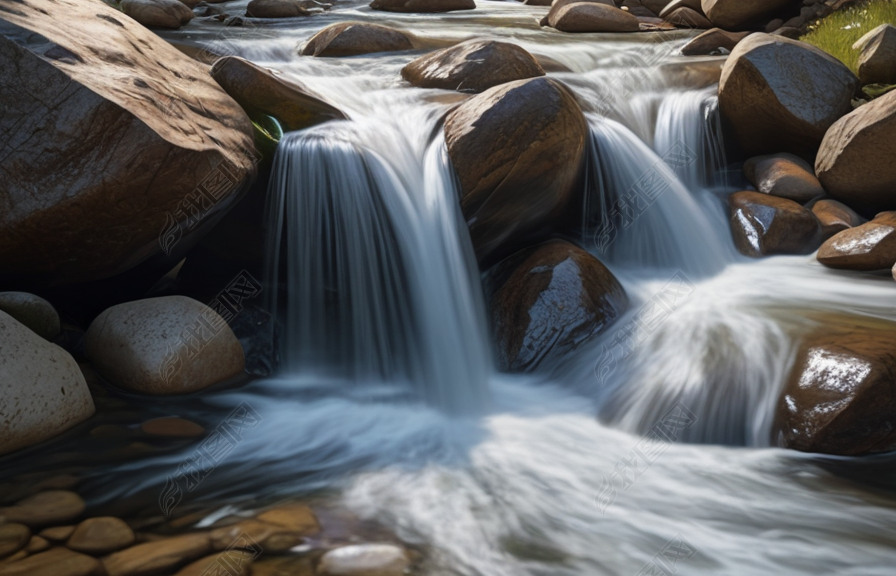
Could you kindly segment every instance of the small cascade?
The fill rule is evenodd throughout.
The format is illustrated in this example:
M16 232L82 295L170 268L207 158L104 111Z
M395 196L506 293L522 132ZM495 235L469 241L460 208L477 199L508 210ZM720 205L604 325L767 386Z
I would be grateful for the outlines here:
M491 357L483 319L484 306L472 249L456 200L456 191L442 140L415 151L414 142L387 124L372 121L333 123L287 135L280 144L272 171L270 218L272 262L280 262L277 278L285 289L281 342L281 368L288 374L315 371L351 381L357 387L381 382L400 387L408 383L411 396L452 412L473 410L486 404Z

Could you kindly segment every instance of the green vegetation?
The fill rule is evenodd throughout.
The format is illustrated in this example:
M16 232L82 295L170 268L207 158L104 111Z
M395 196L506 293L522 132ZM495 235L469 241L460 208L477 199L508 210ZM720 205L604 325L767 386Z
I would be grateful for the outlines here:
M858 52L852 49L852 45L869 31L884 23L896 24L896 0L871 0L855 6L837 11L810 27L810 31L800 39L814 45L834 56L846 64L853 72L857 72Z

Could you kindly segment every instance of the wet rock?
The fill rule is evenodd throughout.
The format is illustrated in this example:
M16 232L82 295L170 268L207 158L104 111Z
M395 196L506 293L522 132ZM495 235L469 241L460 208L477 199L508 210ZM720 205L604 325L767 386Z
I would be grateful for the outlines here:
M821 199L813 204L811 209L821 224L823 237L827 239L841 231L863 224L866 220L859 215L853 210L844 204L832 199Z
M40 536L52 542L66 542L76 528L72 525L68 525L66 526L58 526L46 528L39 533Z
M762 33L754 33L740 42L728 58L723 68L719 92L720 109L731 125L738 140L745 151L752 155L767 153L788 152L808 157L813 155L829 127L843 115L851 111L851 99L858 84L857 79L848 68L830 55L805 43Z
M99 574L101 569L99 561L89 556L74 552L65 548L53 548L45 552L42 552L8 564L0 564L0 576L95 576Z
M896 212L886 212L878 215L871 221L838 233L829 239L820 247L817 257L818 261L827 267L857 270L889 270L896 262Z
M592 2L573 2L559 6L555 3L548 15L548 22L551 27L564 32L636 32L640 30L640 25L636 16L617 8L600 3Z
M205 435L205 429L200 425L188 420L177 417L162 417L143 422L140 426L141 431L151 436L175 438L197 438Z
M300 0L252 0L247 6L246 15L250 17L263 18L285 18L307 16L311 13Z
M730 32L717 28L713 28L702 33L693 39L681 49L681 53L686 56L703 55L710 55L723 53L730 53L740 41L744 39L750 32Z
M404 67L401 72L403 78L415 86L427 88L437 88L478 93L497 85L517 80L546 75L544 71L532 55L520 47L512 43L484 40L471 40L421 56Z
M858 64L858 76L863 84L877 83L886 84L896 84L896 28L891 24L882 24L866 34L855 43L852 48L860 53Z
M0 309L8 314L46 340L52 340L61 333L61 323L59 315L50 303L41 297L25 292L0 292Z
M438 13L461 10L466 10L475 9L476 6L474 0L374 0L370 4L371 9L383 11L413 13Z
M0 524L0 559L7 557L22 549L28 544L31 537L31 531L25 524L13 523Z
M480 261L494 260L517 249L516 242L544 235L547 229L561 220L571 199L575 197L583 170L585 143L589 128L571 91L556 80L545 77L512 82L492 88L464 102L448 115L444 128L448 152L460 182L462 211L469 226L475 250Z
M235 524L215 529L210 533L213 549L220 551L236 548L253 549L257 548L269 553L283 553L294 547L303 543L305 534L294 531L290 528L256 520L245 520Z
M212 576L216 575L237 576L248 576L256 573L251 567L255 555L247 551L235 550L230 550L202 558L188 565L176 572L175 576Z
M389 52L411 50L413 46L409 37L403 32L381 25L362 22L340 22L326 27L313 36L306 44L301 52L302 55L322 57L334 57L349 56L381 52Z
M85 340L86 353L97 370L109 381L128 390L146 394L178 394L194 392L242 374L244 363L244 356L241 346L225 321L214 310L199 302L183 296L168 296L125 303L111 307L98 316L89 327Z
M301 535L310 535L320 532L320 526L314 513L308 506L301 504L286 504L263 512L256 517L259 521L283 527Z
M48 342L4 312L0 312L0 373L4 374L0 381L0 454L11 452L49 439L92 416L95 408L86 383L76 361L61 348Z
M740 30L763 23L778 15L797 4L796 0L702 0L701 4L703 12L713 25L728 30Z
M896 209L896 154L896 140L893 136L896 131L896 91L892 91L864 105L837 121L826 133L819 149L815 164L816 174L829 195L845 203L864 215L871 216L879 211Z
M210 537L206 534L198 533L178 536L152 542L143 543L112 554L103 558L102 562L108 576L148 576L160 573L171 573L178 567L212 552Z
M269 71L244 59L232 56L227 56L217 60L211 68L212 77L244 108L251 114L265 114L275 117L283 126L286 131L298 130L331 120L347 118L344 114L301 85L278 78Z
M0 508L0 516L5 517L7 521L21 523L32 528L64 523L80 516L84 511L86 506L82 498L73 492L61 490L50 490L33 495L20 501L12 506Z
M194 17L193 12L181 0L122 0L120 6L122 12L146 27L155 28L177 29L186 24Z
M0 36L0 130L10 147L0 169L4 185L0 195L0 204L16 208L0 211L0 276L26 277L34 283L69 283L105 278L126 271L151 258L171 258L176 262L216 217L228 208L255 173L252 125L240 107L210 78L207 67L185 55L152 32L104 3L75 0L30 0L26 3L0 5L0 18L39 34L58 45L42 56Z
M814 173L813 167L806 161L796 156L785 153L754 157L747 160L744 165L744 173L748 180L760 192L804 203L816 197L823 196L825 192Z
M776 254L809 254L817 248L821 240L821 231L819 223L813 213L794 201L751 191L743 191L732 194L729 198L731 229L734 242L739 251L748 256L755 257Z
M666 14L663 18L665 21L677 27L683 28L702 29L710 29L714 25L699 12L686 7L680 7Z
M360 544L336 548L323 555L318 566L318 573L322 576L402 576L409 564L407 553L399 547L391 544Z
M807 337L802 345L779 402L772 438L777 445L803 451L847 455L855 455L896 450L896 323L879 321L870 324L866 319L851 317L842 320L841 325L829 321Z
M67 547L73 550L93 555L101 555L110 553L132 545L135 541L135 535L132 529L122 520L114 517L95 517L83 521L76 527L67 542Z
M562 359L566 354L613 324L628 306L628 300L624 290L613 274L598 260L577 246L561 240L552 240L514 255L499 264L492 273L496 286L490 304L493 331L500 365L503 369L516 372L536 370L543 362Z

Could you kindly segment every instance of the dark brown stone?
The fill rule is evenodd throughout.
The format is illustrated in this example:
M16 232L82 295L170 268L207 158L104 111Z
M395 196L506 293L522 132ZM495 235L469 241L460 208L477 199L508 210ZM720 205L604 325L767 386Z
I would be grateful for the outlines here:
M729 203L732 235L736 246L743 254L754 257L776 254L809 254L817 248L821 240L821 229L818 221L811 211L791 200L751 191L743 191L732 194L729 198Z
M377 10L394 12L415 13L439 13L460 10L468 10L476 8L474 0L373 0L370 5L372 9Z
M341 22L326 27L313 36L305 45L301 51L302 55L321 57L340 57L382 52L404 51L414 49L411 41L405 33L382 25L362 22Z
M844 230L863 224L866 220L859 215L853 210L844 204L835 200L829 199L822 199L812 204L811 209L813 213L817 217L822 228L822 235L825 240Z
M804 160L796 156L784 153L755 157L749 159L745 162L743 170L746 177L760 192L796 201L802 203L824 195L825 191L816 177L812 166Z

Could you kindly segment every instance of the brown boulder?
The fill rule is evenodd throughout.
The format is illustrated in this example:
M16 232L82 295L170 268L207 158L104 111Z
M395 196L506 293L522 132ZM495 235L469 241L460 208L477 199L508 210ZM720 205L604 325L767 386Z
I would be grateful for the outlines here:
M750 158L745 162L743 170L748 180L760 192L804 203L816 197L823 196L825 192L815 175L812 166L804 160L794 155L783 153Z
M284 130L291 131L297 130L335 119L346 119L345 115L303 86L283 80L273 75L270 71L239 57L227 56L217 60L210 70L214 80L250 114L263 114L275 117L283 126Z
M0 565L0 576L95 576L101 574L101 567L99 561L89 556L71 551L65 548L53 548L44 552L32 555L20 560Z
M811 209L821 224L823 238L827 239L841 231L852 228L864 223L866 220L849 207L838 201L826 198L818 201L813 204Z
M28 497L9 507L0 508L0 517L4 517L7 521L22 523L32 528L61 523L75 519L85 511L86 505L82 498L73 492L62 490L48 490Z
M821 144L815 164L816 174L829 195L845 203L867 216L872 215L879 211L896 209L896 148L896 91L891 91L844 116L827 131Z
M255 571L251 566L257 554L241 550L228 550L219 553L204 557L189 564L175 573L174 576L244 576L255 575Z
M597 259L577 246L561 240L552 240L520 252L500 263L492 273L496 286L490 304L492 324L500 364L503 369L511 371L532 371L545 361L558 360L584 342L611 326L629 305L626 293L614 275Z
M595 2L580 1L559 5L555 2L547 16L549 25L558 30L565 32L636 32L640 30L640 25L637 17L613 6Z
M732 194L729 198L731 229L734 242L739 251L748 256L755 257L776 254L808 254L816 249L821 239L820 226L813 213L794 201L751 191L743 191Z
M318 32L306 43L301 52L302 55L321 57L339 57L381 52L389 52L411 50L413 46L408 36L403 32L381 25L362 22L340 22L326 27Z
M839 61L815 47L787 38L755 32L740 42L728 58L723 68L719 91L719 101L722 114L728 119L741 146L750 155L785 151L809 158L813 155L829 127L843 115L851 111L851 100L858 83L857 78Z
M212 80L205 65L193 60L148 30L104 3L75 0L30 0L26 3L0 3L0 18L45 37L55 44L43 57L7 39L0 37L0 129L9 147L0 168L0 207L0 265L1 273L50 282L73 282L110 277L179 246L171 258L180 258L190 242L178 242L183 234L194 242L205 226L230 206L255 172L252 125L241 108Z
M896 450L896 323L851 317L838 322L829 321L808 336L802 345L778 405L772 440L778 445L803 451L847 455L855 455Z
M112 554L103 558L102 562L108 576L146 576L162 573L170 573L179 566L206 555L212 551L211 542L208 534L198 533L182 535L137 545Z
M476 8L474 0L373 0L369 6L375 10L410 13L439 13L460 10L468 10Z
M402 77L415 86L426 88L435 88L478 93L494 86L516 80L544 76L545 72L531 54L515 44L488 40L469 40L453 46L424 55L407 64L401 71Z
M827 267L857 270L879 270L890 269L896 262L896 212L886 212L878 215L871 221L843 231L830 238L820 247L817 257L818 261Z
M257 516L258 520L265 523L283 527L302 535L311 535L320 532L320 525L314 513L308 506L301 504L286 504L264 511Z
M312 13L305 6L304 2L297 0L252 0L247 6L246 11L246 15L250 17L261 18L288 18L295 17L308 16Z
M29 542L31 538L31 531L26 525L18 523L8 523L4 524L0 524L0 559L4 558L24 548Z
M714 25L701 13L688 7L680 7L666 14L663 18L668 23L680 28L699 29L710 29Z
M146 27L157 28L177 29L186 24L193 18L193 13L181 0L122 0L120 6L122 12Z
M799 0L702 0L701 4L703 12L713 25L728 30L739 30L755 25L764 24L787 9L799 5Z
M67 547L73 550L93 555L101 555L116 551L131 545L135 542L135 535L133 531L123 520L113 517L96 517L85 520L78 525L66 543Z
M700 34L685 45L681 50L682 55L688 56L717 54L723 51L731 52L737 44L747 36L750 32L730 32L717 28L713 28Z
M858 76L863 84L877 83L888 84L896 84L896 28L891 24L881 24L881 25L867 33L854 44L851 48L860 52L858 64Z
M465 101L448 115L444 127L447 149L460 182L462 211L469 226L476 253L481 262L515 251L514 242L540 236L563 217L567 207L577 191L584 167L584 153L588 127L582 112L572 93L562 84L553 79L542 77L502 84Z

